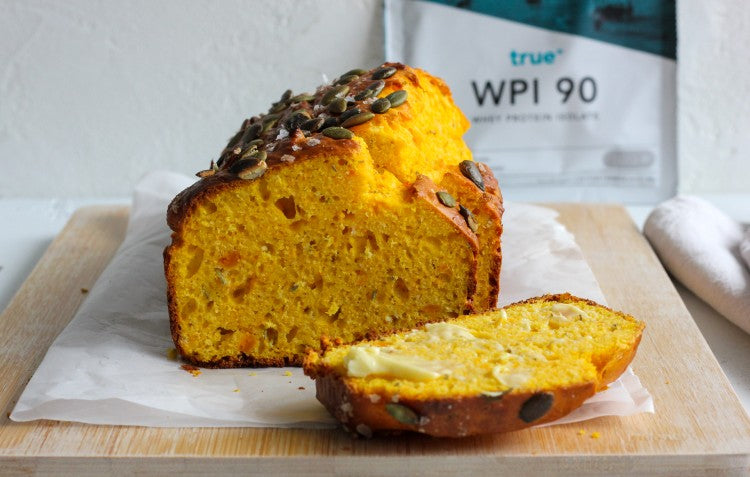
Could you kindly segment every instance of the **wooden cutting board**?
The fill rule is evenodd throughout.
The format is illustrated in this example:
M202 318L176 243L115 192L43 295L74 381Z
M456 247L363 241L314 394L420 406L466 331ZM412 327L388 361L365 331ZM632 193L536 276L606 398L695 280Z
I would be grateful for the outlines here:
M465 439L435 439L422 436L405 436L385 439L353 440L340 430L300 430L245 428L151 428L90 425L52 421L17 423L8 420L9 412L55 337L67 324L123 238L129 209L123 207L90 207L78 210L52 244L0 318L0 458L0 475L39 473L68 473L76 475L126 473L362 475L398 476L402 475L507 474L542 475L750 475L750 420L660 263L623 208L618 206L565 204L551 206L560 212L560 220L573 232L612 307L622 309L647 322L647 328L633 368L655 399L656 413L621 418L609 417L573 424Z

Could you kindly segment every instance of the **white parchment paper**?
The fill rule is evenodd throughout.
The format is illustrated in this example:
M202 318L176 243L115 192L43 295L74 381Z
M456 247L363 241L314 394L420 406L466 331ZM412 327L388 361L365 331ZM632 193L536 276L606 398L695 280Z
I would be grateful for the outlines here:
M282 427L332 427L336 424L315 397L314 383L297 368L202 370L196 376L180 368L181 363L167 356L173 345L169 331L162 252L170 240L170 232L165 222L166 207L171 199L195 179L167 172L154 172L144 178L136 188L126 238L71 322L54 342L21 396L10 417L16 421L50 419L100 424L169 427L215 426ZM556 212L535 206L509 203L504 217L503 260L500 305L547 293L568 292L604 303L604 298L592 273L570 233L555 220ZM589 399L582 407L555 423L577 421L605 415L625 415L653 411L653 399L634 374L629 370L606 390Z

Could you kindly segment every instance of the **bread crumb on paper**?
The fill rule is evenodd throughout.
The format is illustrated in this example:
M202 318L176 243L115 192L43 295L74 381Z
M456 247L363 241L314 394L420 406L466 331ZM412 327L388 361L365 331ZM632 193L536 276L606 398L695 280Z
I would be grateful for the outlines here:
M187 364L182 364L180 368L188 372L194 376L195 377L199 376L201 373L200 369L194 366Z

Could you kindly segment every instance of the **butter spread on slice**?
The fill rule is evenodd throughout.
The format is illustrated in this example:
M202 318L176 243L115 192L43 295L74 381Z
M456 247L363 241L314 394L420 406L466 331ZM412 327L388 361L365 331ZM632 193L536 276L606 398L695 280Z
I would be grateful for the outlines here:
M356 377L365 377L371 375L387 375L397 378L418 381L425 381L437 378L442 374L433 369L440 364L408 355L383 352L382 348L371 346L352 346L344 359L344 365L349 376Z
M467 329L458 325L442 322L438 323L425 324L426 333L431 337L438 338L441 340L455 340L459 339L476 340L477 338Z
M568 319L575 318L579 316L587 320L589 317L584 311L574 305L562 303L557 303L550 307L551 311L555 314L559 314Z

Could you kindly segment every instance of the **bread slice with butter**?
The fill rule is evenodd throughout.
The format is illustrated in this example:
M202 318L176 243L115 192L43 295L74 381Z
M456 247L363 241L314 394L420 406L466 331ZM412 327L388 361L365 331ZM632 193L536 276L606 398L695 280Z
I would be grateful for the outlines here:
M316 381L317 397L347 430L367 437L380 432L412 431L435 436L454 437L516 430L558 419L576 409L587 399L619 377L635 356L645 324L631 316L568 294L537 297L486 313L466 315L445 322L428 324L416 329L350 345L330 345L321 352L309 352L304 364L305 373Z

